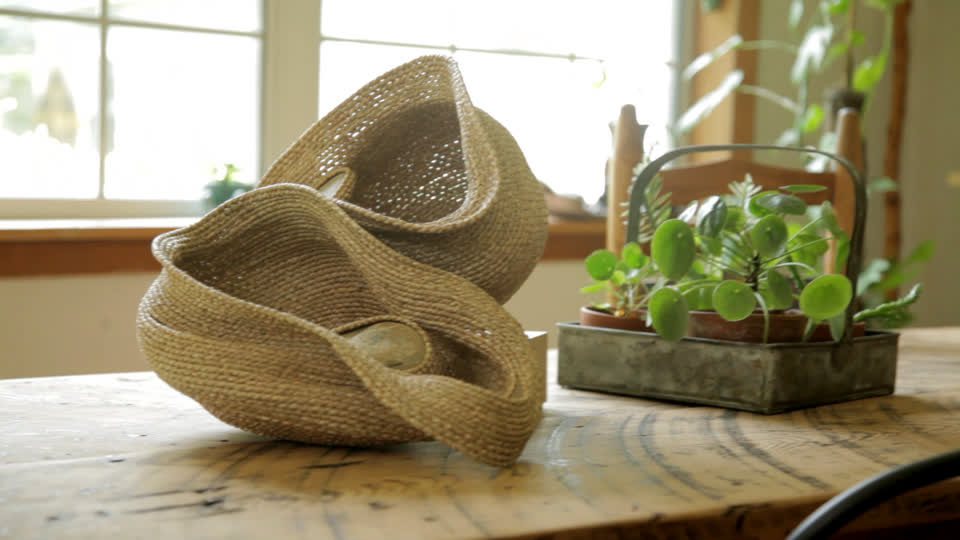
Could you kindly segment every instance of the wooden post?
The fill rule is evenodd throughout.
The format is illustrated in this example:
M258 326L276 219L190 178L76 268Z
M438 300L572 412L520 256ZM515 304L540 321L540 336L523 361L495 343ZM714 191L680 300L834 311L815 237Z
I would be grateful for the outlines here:
M907 90L907 77L909 56L908 21L912 0L907 0L895 6L893 25L893 37L891 76L892 82L888 125L884 159L884 175L902 185L899 177L900 169L900 151L905 113ZM884 248L884 257L894 261L900 258L901 239L901 206L899 189L884 194L885 235ZM891 298L896 298L898 291L894 289L888 293Z
M855 109L845 108L839 112L837 120L837 143L836 154L849 160L859 169L863 171L864 162L859 117ZM852 234L855 207L856 203L854 186L849 174L844 168L838 165L835 169L834 195L833 204L835 209L837 220L841 228L849 234ZM836 247L831 242L831 248L825 256L825 272L843 272L845 267L833 268L833 260Z
M698 9L694 26L694 55L709 51L735 34L741 35L745 41L758 39L761 2L757 0L724 0L717 8L709 11ZM711 144L760 142L754 140L755 106L756 97L736 91L690 131L687 144ZM757 51L737 49L716 60L695 76L690 83L690 104L717 87L731 71L738 69L744 72L744 84L755 84L757 68ZM732 158L748 161L753 157L749 149L734 152L712 153L699 153L688 156L691 162L706 162Z
M614 132L613 155L611 162L607 199L606 247L615 253L619 253L625 241L625 230L624 219L621 214L625 208L622 204L628 201L629 187L632 181L634 167L643 160L643 138L647 126L638 124L634 105L627 104L622 107Z

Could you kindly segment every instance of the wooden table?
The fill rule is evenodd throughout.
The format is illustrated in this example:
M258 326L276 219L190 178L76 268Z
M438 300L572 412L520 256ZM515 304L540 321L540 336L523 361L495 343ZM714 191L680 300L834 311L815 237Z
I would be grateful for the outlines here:
M224 425L149 373L97 375L0 381L0 538L391 538L521 537L526 538L781 538L808 513L838 491L889 467L960 447L960 328L911 330L903 334L897 395L771 416L662 403L551 387L545 417L516 466L502 470L479 464L437 443L418 443L377 450L329 448L265 440ZM960 519L960 481L948 481L897 499L861 519L850 530ZM866 538L897 537L903 530Z

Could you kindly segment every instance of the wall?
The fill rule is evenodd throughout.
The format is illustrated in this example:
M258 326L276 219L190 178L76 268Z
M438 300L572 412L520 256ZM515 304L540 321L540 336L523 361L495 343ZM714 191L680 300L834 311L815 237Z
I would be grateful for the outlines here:
M147 370L148 365L137 347L135 336L135 314L139 300L155 276L151 273L21 279L0 279L0 378ZM587 281L580 262L553 262L540 264L527 282L506 306L528 330L550 330L551 346L555 346L555 322L575 319L584 299L577 289Z
M906 130L903 149L903 220L904 246L908 249L923 240L932 239L937 242L937 255L920 276L928 291L917 307L918 325L960 325L960 289L952 285L960 265L960 221L956 217L960 202L960 179L954 187L947 182L951 171L960 171L960 159L954 131L960 120L954 100L960 95L960 71L955 66L952 51L960 50L960 34L952 28L960 16L960 2L924 0L915 2L911 19L912 56ZM0 378L74 373L139 370L148 367L136 347L134 332L135 305L154 276L146 274L0 280ZM584 299L576 290L586 281L578 261L542 263L507 307L529 329L554 329L554 322L573 319ZM881 151L887 112L880 106L870 111L865 127L870 171L881 171ZM774 140L790 119L779 109L759 99L755 123L758 142ZM771 51L758 57L758 84L773 87L785 79L790 65ZM762 2L761 38L786 34L786 2ZM873 205L867 255L878 255L881 251L879 206ZM864 17L865 28L874 40L882 22ZM883 82L874 103L883 103L888 91L888 82Z

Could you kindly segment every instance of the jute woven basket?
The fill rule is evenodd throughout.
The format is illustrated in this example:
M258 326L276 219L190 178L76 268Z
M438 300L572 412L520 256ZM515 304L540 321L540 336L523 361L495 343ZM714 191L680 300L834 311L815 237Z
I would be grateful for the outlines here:
M164 268L139 305L137 326L140 345L159 376L224 421L249 431L286 439L332 445L364 446L437 439L483 462L502 466L514 462L540 419L545 387L544 365L538 365L519 324L500 305L529 274L542 249L546 226L542 195L508 132L487 116L471 107L452 61L428 57L394 70L359 92L371 103L355 115L340 110L356 108L356 96L309 131L281 158L257 189L225 203L191 226L156 237L151 249ZM400 323L422 339L426 351L420 364L394 369L344 335L348 332L385 320ZM420 85L434 88L439 98L422 103L429 92L401 89ZM325 181L342 172L333 191ZM384 84L383 94L371 91Z
M465 277L503 303L510 298L529 275L543 251L546 238L546 208L542 186L536 181L513 137L500 124L472 104L454 60L442 56L427 56L411 61L370 82L312 126L273 164L259 184L298 183L317 188L328 194L358 223L397 251L418 260Z

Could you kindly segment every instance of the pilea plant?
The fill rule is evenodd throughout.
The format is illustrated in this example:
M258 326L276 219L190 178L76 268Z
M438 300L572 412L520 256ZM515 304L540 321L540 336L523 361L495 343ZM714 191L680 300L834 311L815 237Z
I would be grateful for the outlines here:
M759 307L764 316L764 342L769 329L769 311L797 307L809 318L805 337L811 333L816 324L842 314L852 299L852 284L846 276L838 274L824 274L812 265L796 260L795 255L813 259L827 252L828 241L839 228L829 202L822 203L815 218L809 220L807 204L796 194L823 190L822 186L804 185L783 186L780 191L762 191L748 178L730 185L730 194L713 196L692 204L677 218L667 220L658 226L651 242L652 260L673 283L657 294L668 302L650 304L651 318L658 332L667 324L678 324L681 328L669 328L666 334L675 335L685 329L686 319L677 313L691 311L712 309L729 322L746 318ZM791 233L787 221L790 217L807 220Z
M914 288L906 297L853 315L849 308L856 285L846 275L823 273L821 261L828 251L828 241L835 241L834 262L838 269L846 263L855 277L859 269L860 253L851 253L851 240L839 225L829 201L809 207L799 195L823 191L823 185L791 185L763 192L749 177L729 185L729 192L692 203L676 218L671 218L669 193L661 194L661 180L648 171L640 170L634 180L628 217L627 243L620 258L608 250L597 250L586 259L587 270L595 282L583 291L608 290L615 301L606 307L615 315L643 314L648 322L665 340L678 340L686 334L690 310L712 310L730 322L746 318L759 308L764 317L764 343L769 331L771 310L795 309L807 316L805 341L819 322L827 321L835 341L849 332L849 322L897 317L916 299L920 288ZM660 157L650 167L653 172L672 158L694 149L677 149ZM722 145L703 149L727 149L734 147L785 149L766 145ZM838 159L854 176L860 186L863 180L848 162ZM650 257L645 255L637 242L650 244ZM859 245L863 231L855 227L853 235ZM858 192L858 208L862 208L863 192ZM806 150L832 157L823 151Z

